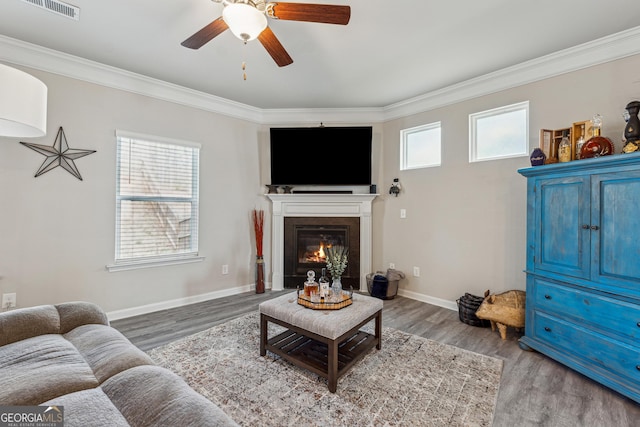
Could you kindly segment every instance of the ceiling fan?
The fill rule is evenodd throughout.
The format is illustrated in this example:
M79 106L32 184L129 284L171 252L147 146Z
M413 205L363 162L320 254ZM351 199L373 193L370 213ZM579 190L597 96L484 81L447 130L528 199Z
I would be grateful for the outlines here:
M238 38L246 42L257 38L279 67L284 67L294 62L267 24L267 16L274 19L347 25L350 19L350 6L282 2L267 2L267 0L211 0L223 3L224 7L222 15L181 43L182 46L193 49L198 49L228 29Z

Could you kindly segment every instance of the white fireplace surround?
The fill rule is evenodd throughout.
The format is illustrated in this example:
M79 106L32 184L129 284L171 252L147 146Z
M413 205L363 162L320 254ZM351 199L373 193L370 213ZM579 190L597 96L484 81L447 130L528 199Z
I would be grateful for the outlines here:
M367 291L366 276L371 272L372 260L372 229L371 206L376 194L328 194L324 193L308 194L282 194L271 193L266 195L272 202L272 290L284 290L284 217L360 217L360 291Z

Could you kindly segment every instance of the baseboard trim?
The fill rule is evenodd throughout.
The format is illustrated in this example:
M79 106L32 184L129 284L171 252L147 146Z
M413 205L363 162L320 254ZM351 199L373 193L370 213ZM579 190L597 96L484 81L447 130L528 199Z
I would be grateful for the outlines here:
M220 298L239 294L255 290L255 285L246 285L218 291L182 298L175 299L141 306L107 312L109 321L113 321L150 313L163 310L175 308L191 304ZM448 309L454 311L459 311L456 302L438 298L407 290L399 289L398 295ZM366 288L362 291L366 292Z
M191 304L238 294L255 290L255 286L252 284L202 294L144 305L141 306L107 312L108 321L113 321L163 310L180 307Z
M398 295L430 304L444 308L454 311L458 311L457 302L434 297L419 293L407 290L399 289L398 291Z

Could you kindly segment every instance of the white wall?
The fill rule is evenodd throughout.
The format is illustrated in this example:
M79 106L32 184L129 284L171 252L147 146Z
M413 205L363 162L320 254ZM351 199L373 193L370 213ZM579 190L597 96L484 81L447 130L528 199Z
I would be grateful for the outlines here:
M451 303L466 291L481 295L487 288L496 293L512 289L525 289L525 257L526 181L516 170L530 165L528 157L472 163L468 162L468 114L527 100L530 100L530 124L529 135L530 151L539 144L539 130L570 127L572 123L590 119L596 111L604 116L603 135L611 138L616 145L616 153L620 153L624 123L622 114L627 103L640 98L640 82L637 71L640 66L640 55L629 58L597 66L388 122L384 126L384 174L386 191L395 177L400 179L404 191L396 198L388 195L374 204L375 226L382 231L376 242L374 265L385 269L391 261L409 277L401 283L401 294L454 307ZM399 172L399 133L401 129L436 121L442 121L442 165L438 167ZM412 277L414 265L420 268L420 277ZM407 209L407 219L400 219L400 208Z
M270 208L263 195L268 179L268 126L31 69L25 69L46 83L49 89L47 137L31 139L0 138L0 293L16 292L20 307L82 299L100 304L106 311L130 314L138 308L156 308L248 290L254 281L255 250L250 215L252 208ZM391 261L409 276L401 284L401 294L451 307L462 293L524 289L525 243L525 180L515 170L529 165L528 157L468 164L468 114L524 100L530 100L530 148L537 146L539 128L562 128L591 117L596 111L604 116L604 134L616 141L618 153L624 123L621 115L627 102L640 98L639 55L383 123L374 123L374 178L381 194L373 203L373 268L385 270ZM200 253L207 258L201 263L110 273L104 269L114 258L115 170L115 129L190 140L202 144L201 171ZM442 121L443 165L437 168L399 172L399 130L438 120ZM77 161L83 182L59 168L37 178L33 176L45 157L19 144L20 140L52 146L59 125L64 128L71 148L92 149L98 152ZM397 199L386 194L393 178L399 177L404 190ZM265 223L265 261L270 262L270 216ZM339 165L319 160L315 167L339 173ZM420 278L411 277L413 265L421 268ZM221 264L229 264L230 275L221 275ZM400 208L407 209L407 219L399 219Z
M35 70L25 69L48 85L48 128L46 137L28 139L0 138L0 199L2 203L0 227L0 293L16 292L19 307L56 303L71 300L88 300L99 304L107 311L123 310L147 305L189 300L203 295L214 296L248 289L254 282L255 247L252 235L251 210L262 203L263 187L259 185L258 126L246 121L234 119L188 107ZM114 261L115 171L115 129L201 142L200 221L200 252L206 259L200 263L108 273L104 266ZM19 140L52 146L59 126L64 128L70 147L98 151L75 162L84 180L79 180L59 167L39 177L33 177L45 157L21 145ZM221 264L229 264L229 275L221 275Z

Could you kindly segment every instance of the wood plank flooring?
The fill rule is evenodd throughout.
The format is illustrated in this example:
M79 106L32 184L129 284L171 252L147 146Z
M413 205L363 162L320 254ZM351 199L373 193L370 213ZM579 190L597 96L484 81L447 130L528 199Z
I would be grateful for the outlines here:
M506 341L501 340L497 331L492 332L490 328L481 328L469 326L459 321L457 312L398 296L392 300L384 301L383 326L390 327L479 353L503 359L504 365L494 422L495 427L550 426L556 427L567 426L611 427L640 426L640 405L624 397L539 353L522 351L517 344L519 333L509 327ZM287 291L267 291L263 294L246 293L134 317L113 321L112 326L119 330L141 349L146 351L256 310L260 302L278 296Z

